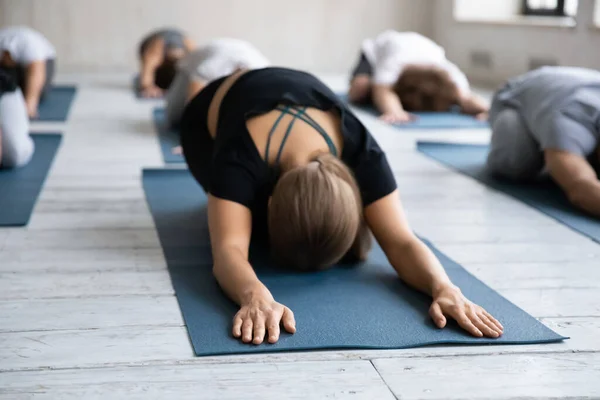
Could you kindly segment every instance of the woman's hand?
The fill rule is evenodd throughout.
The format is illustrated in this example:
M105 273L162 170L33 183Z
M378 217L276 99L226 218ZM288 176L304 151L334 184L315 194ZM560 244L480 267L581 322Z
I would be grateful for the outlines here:
M296 330L295 325L294 313L287 307L275 301L271 298L263 297L258 299L254 299L243 305L235 316L233 322L233 337L240 338L245 343L251 343L258 345L262 343L265 337L265 333L268 333L268 343L276 343L280 335L280 324L283 324L284 329L288 332L293 334Z
M456 286L447 286L433 294L433 302L429 310L430 315L437 327L444 328L447 322L446 317L448 316L456 320L460 326L474 336L479 337L487 337L496 338L502 335L503 331L503 326L490 314L481 307L468 300Z
M147 86L142 88L140 93L142 97L147 98L157 98L162 96L164 91L155 85L149 85Z
M416 115L409 113L403 110L397 110L399 111L384 113L379 118L385 122L392 124L397 123L406 123L411 122L417 119Z
M37 100L33 99L27 99L26 102L26 107L28 116L32 119L37 118L38 114L38 104Z

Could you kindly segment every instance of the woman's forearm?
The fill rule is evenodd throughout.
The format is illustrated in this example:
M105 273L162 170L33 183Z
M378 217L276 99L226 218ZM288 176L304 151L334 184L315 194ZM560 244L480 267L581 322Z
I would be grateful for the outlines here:
M273 301L271 293L263 283L257 277L252 267L246 259L241 251L232 248L220 252L220 256L215 257L215 261L213 269L214 275L220 286L230 299L240 305L246 304L257 298L266 298Z
M151 61L147 60L143 60L142 62L140 78L140 84L141 88L145 88L154 85L154 77L157 66L156 62Z
M378 110L383 114L395 114L404 112L402 104L399 97L390 87L379 85L373 85L372 94L373 98L373 102Z
M489 111L489 105L484 99L473 93L469 93L461 99L461 103L460 105L463 113L470 115L477 115Z
M401 279L409 285L429 295L433 295L440 290L452 284L442 265L432 252L422 241L415 237L412 241L397 247L390 254L390 261Z
M32 104L37 105L39 101L44 85L46 78L46 72L45 61L36 61L27 66L26 81L26 85L25 99L28 104Z
M154 84L156 69L164 62L164 42L161 38L152 42L141 57L141 61L140 84L142 88L153 86Z

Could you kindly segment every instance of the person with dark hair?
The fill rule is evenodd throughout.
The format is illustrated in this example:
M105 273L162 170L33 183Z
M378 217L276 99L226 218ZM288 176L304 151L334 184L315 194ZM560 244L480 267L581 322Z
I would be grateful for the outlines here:
M359 60L352 73L349 95L349 101L357 103L372 103L381 113L381 118L387 122L394 123L407 122L414 118L409 111L448 111L454 106L458 106L463 113L474 115L481 119L486 118L488 106L483 100L471 92L468 80L459 68L446 58L444 49L429 39L415 32L398 32L390 30L382 33L374 39L367 39L363 43Z
M0 28L0 68L13 76L25 97L25 102L28 116L32 118L36 117L39 103L50 88L54 76L56 51L50 42L40 33L30 28L23 26Z
M233 319L233 335L246 343L277 342L281 323L288 332L294 333L296 328L292 310L276 301L267 287L257 277L248 259L251 238L259 243L265 238L273 255L280 265L308 272L329 268L345 257L363 261L369 253L373 233L394 269L406 283L432 296L430 314L438 328L443 328L450 316L475 337L499 337L503 331L501 324L482 308L468 300L452 282L433 253L411 230L401 205L395 180L385 155L369 132L348 107L326 85L310 74L285 68L266 68L238 72L211 82L186 105L180 125L183 153L190 172L208 194L208 219L215 276L222 290L241 307Z
M194 47L193 41L180 31L173 29L165 29L153 32L143 39L139 49L139 55L141 63L141 68L139 78L139 86L140 94L145 97L160 97L169 87L173 81L177 72L177 63L191 51Z
M34 152L34 143L29 134L29 121L27 113L26 103L22 93L15 79L4 71L0 70L0 168L14 168L23 166L29 162Z
M230 38L222 38L213 40L190 53L179 62L176 76L165 97L166 103L166 116L171 126L176 126L179 122L186 103L209 83L214 80L231 74L239 69L254 69L267 67L271 62L252 44L242 40Z
M517 181L531 180L546 172L563 190L572 204L596 217L600 216L600 71L571 67L543 67L510 80L494 95L489 118L492 129L491 146L487 161L487 167L494 174L500 177Z

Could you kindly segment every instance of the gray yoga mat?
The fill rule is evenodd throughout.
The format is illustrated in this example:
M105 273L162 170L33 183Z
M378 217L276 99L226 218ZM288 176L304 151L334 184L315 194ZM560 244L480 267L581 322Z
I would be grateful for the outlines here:
M408 123L394 124L394 127L401 130L414 129L482 129L490 127L487 121L480 121L473 117L468 115L462 114L458 112L414 112L413 114L419 117L415 120ZM376 117L380 114L372 105L351 103L351 106L368 113ZM347 94L338 94L338 97L348 103Z
M595 218L580 211L570 204L563 191L548 177L543 177L535 181L523 183L512 182L495 178L488 173L485 167L489 146L482 145L459 144L436 142L418 142L417 147L419 151L449 167L465 174L492 188L510 195L549 216L576 231L587 236L593 240L600 243L600 219Z
M77 87L64 85L64 86L57 85L52 87L39 104L38 109L38 115L35 121L63 122L67 120L71 106L77 91Z
M173 148L180 145L179 133L170 127L167 121L164 108L155 108L153 111L153 119L157 132L163 158L163 161L168 164L173 163L186 163L182 154L173 154Z
M28 224L34 208L62 138L61 134L31 134L35 144L35 152L30 162L24 167L12 169L6 169L0 168L0 226L24 226Z
M238 308L222 292L212 275L212 261L207 224L206 205L207 198L188 170L167 169L163 170L143 170L143 185L158 232L175 290L195 352L200 356L282 351L338 349L382 349L405 348L439 344L519 344L557 342L566 339L551 330L492 290L428 243L441 260L452 279L472 300L480 304L502 321L506 332L500 339L479 339L472 337L452 323L444 330L436 329L428 315L430 299L403 284L392 269L379 247L375 246L368 261L359 265L342 265L327 271L316 273L299 273L274 266L261 245L251 245L250 260L259 277L272 292L275 298L293 310L297 321L297 331L295 335L283 334L278 344L249 345L242 343L231 336L232 319Z

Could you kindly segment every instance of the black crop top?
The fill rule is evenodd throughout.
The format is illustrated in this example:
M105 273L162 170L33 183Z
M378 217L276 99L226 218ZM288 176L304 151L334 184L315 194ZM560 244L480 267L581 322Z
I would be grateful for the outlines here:
M396 183L384 153L369 132L344 103L326 85L310 74L285 68L267 68L245 72L229 89L220 106L216 137L213 143L211 158L208 189L212 195L244 205L253 211L253 219L266 217L266 207L276 181L274 172L261 157L247 129L246 120L271 111L281 105L316 108L325 111L334 109L340 114L344 144L341 159L353 172L359 186L363 202L365 206L393 192L396 188ZM225 79L221 79L208 85L187 105L182 121L182 135L208 135L207 120L208 108L216 90ZM195 161L186 157L191 170ZM182 137L185 152L185 142L192 142Z

